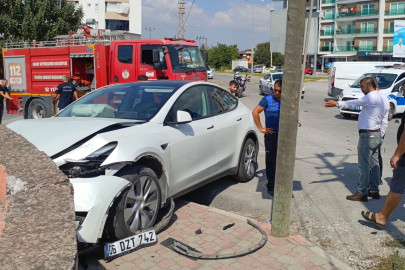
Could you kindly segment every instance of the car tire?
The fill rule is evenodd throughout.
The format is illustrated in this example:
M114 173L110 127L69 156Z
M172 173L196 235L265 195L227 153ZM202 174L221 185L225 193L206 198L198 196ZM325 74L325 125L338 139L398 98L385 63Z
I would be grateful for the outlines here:
M350 118L351 116L351 114L345 113L341 113L341 115L345 118Z
M235 180L236 180L240 182L247 182L253 179L254 176L257 169L257 153L258 151L257 146L252 139L251 140L250 138L245 141L240 158L239 162L238 171L236 175L234 176Z
M390 107L388 117L388 121L391 121L394 115L395 109L394 104L390 103Z
M29 103L27 115L28 119L37 119L48 118L52 116L52 110L43 99L39 98L35 98Z
M108 240L113 241L125 238L135 234L137 231L146 229L153 226L156 220L161 204L161 191L158 179L154 171L146 166L136 166L128 167L116 175L125 179L131 183L131 186L125 189L115 200L109 212L108 218L106 222L105 230ZM144 198L144 193L145 189L149 189L148 193ZM127 224L131 223L131 219L133 227L131 230ZM132 211L124 211L131 208L136 208ZM134 199L137 197L142 199L140 200ZM145 203L151 204L146 207ZM136 216L138 216L138 220L136 220Z

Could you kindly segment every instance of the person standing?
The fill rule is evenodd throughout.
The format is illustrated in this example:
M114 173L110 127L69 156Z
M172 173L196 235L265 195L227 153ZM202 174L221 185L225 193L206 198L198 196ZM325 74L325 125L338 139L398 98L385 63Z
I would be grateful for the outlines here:
M282 85L282 80L276 80L274 84L274 88L273 93L262 98L260 102L253 111L252 114L256 125L259 131L264 134L266 157L265 155L266 169L266 174L268 182L267 185L267 190L270 195L274 196L274 190L276 167L277 150L278 142L278 135L280 115L280 105ZM265 113L265 128L262 127L259 114L264 111Z
M5 78L0 85L0 124L2 124L2 120L4 109L4 98L11 100L13 100L14 99L10 97L8 93L7 84L8 82Z
M58 94L60 95L58 106L59 110L63 109L73 102L73 96L77 99L78 99L77 90L73 84L69 82L69 77L64 75L62 79L63 83L58 86L58 88L53 96L53 97L56 101Z
M347 200L358 201L368 201L368 196L376 199L380 199L379 190L380 168L378 158L378 149L382 143L382 138L388 126L388 116L389 106L388 99L378 90L374 80L370 77L366 77L360 81L361 90L365 96L360 99L355 100L343 101L338 102L331 100L324 104L325 107L332 107L337 106L341 108L349 108L357 106L362 106L358 121L359 136L359 140L357 148L358 152L359 185L357 192L346 197ZM368 192L368 185L370 189Z
M390 190L386 198L382 209L379 213L375 213L367 211L362 211L361 214L364 219L372 223L381 228L385 228L385 226L389 217L393 211L399 204L402 198L402 195L405 194L405 134L404 130L405 118L405 114L403 114L401 119L401 123L399 127L397 133L397 141L398 145L395 152L390 161L391 168L394 168L393 175L390 186ZM405 98L405 91L403 94Z

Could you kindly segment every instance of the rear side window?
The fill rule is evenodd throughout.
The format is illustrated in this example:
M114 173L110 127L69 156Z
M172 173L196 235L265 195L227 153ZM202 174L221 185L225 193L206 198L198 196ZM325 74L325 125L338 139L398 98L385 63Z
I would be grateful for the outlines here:
M122 45L118 46L118 61L122 63L131 64L133 63L133 46L131 45Z
M230 93L223 90L215 87L211 87L210 90L211 97L213 106L213 110L215 114L219 114L222 113L227 112L237 107L237 98L230 94Z

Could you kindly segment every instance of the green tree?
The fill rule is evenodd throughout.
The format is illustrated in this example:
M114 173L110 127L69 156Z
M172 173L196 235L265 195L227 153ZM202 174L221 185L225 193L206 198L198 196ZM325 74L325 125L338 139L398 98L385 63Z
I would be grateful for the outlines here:
M232 45L220 44L220 43L216 46L212 47L208 50L209 58L209 65L216 68L217 69L223 69L227 68L227 69L231 68L232 64L232 60L235 60L240 58L239 51L237 47L237 45Z
M261 64L267 66L265 67L270 67L270 60L271 56L270 49L270 42L263 42L265 43L261 43L257 44L255 51L254 58L254 63L257 64ZM282 66L284 63L284 55L283 55L279 53L273 53L272 62L273 66Z
M5 42L13 42L24 41L31 42L32 40L43 41L53 40L55 36L67 33L72 30L77 30L84 15L81 7L76 10L74 4L65 0L0 0L0 34L2 37L0 44L2 49ZM0 68L0 79L4 76L1 63ZM2 53L0 59L2 64Z

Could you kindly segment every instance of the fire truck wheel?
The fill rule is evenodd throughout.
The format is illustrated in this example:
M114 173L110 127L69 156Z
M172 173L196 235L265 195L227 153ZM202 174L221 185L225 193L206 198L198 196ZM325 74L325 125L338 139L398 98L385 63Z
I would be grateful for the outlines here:
M31 101L28 107L28 119L35 119L48 118L52 116L52 112L51 110L44 100L39 98L36 98Z

